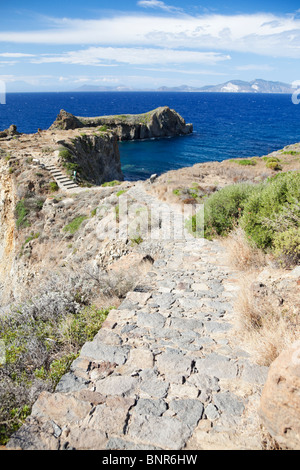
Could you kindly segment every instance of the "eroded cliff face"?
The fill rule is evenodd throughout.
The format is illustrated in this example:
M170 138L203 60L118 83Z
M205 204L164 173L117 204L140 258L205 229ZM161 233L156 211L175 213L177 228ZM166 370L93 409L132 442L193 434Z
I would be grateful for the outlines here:
M153 138L170 137L180 135L187 135L193 132L193 124L186 124L185 120L175 111L166 106L142 114L132 115L122 115L95 117L77 117L63 110L61 110L56 120L49 129L52 130L63 129L63 130L83 128L91 128L108 129L112 130L120 141L146 139Z
M61 145L68 150L69 154L66 154L66 158L61 158L59 163L68 168L69 162L69 168L78 169L81 178L86 181L93 184L98 185L114 180L123 181L124 177L121 168L119 149L116 136L108 133L101 133L101 135L90 133L84 134L60 141Z
M13 288L14 278L14 270L15 266L14 262L15 254L15 219L14 215L15 211L16 197L14 183L12 176L3 171L3 165L0 161L0 305L4 305L10 302Z

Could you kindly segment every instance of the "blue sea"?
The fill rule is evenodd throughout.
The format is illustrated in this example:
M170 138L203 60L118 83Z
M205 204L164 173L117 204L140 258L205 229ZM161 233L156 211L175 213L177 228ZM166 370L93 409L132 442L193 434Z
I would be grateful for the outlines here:
M15 93L7 94L6 105L0 105L0 130L6 129L12 124L16 124L19 132L36 133L38 128L47 129L52 124L60 110L63 109L77 116L96 116L116 114L130 114L143 113L161 106L168 106L176 111L189 123L194 123L194 133L187 136L144 141L124 142L119 144L123 172L127 180L147 179L153 173L159 174L171 170L194 165L196 163L211 161L220 161L231 158L261 156L290 144L300 141L300 105L292 104L291 95L277 94L194 93L152 92L60 92L58 93Z

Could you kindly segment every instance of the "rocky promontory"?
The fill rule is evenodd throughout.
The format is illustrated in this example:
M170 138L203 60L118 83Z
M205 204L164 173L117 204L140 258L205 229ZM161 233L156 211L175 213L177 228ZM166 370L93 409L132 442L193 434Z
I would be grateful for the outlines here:
M49 130L65 130L92 127L90 128L108 129L112 130L117 136L120 141L167 137L171 137L179 135L187 135L193 132L193 124L186 124L185 120L175 111L166 106L155 109L147 113L139 114L130 114L95 117L81 117L75 116L62 109Z

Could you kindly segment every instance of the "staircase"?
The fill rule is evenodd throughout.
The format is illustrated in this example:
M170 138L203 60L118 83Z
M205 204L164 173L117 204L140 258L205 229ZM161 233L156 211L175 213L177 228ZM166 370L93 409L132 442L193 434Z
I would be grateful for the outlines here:
M45 169L47 169L51 174L57 183L59 187L63 190L71 190L79 188L79 186L71 179L66 175L62 173L60 169L55 165L51 163L47 164L45 164Z

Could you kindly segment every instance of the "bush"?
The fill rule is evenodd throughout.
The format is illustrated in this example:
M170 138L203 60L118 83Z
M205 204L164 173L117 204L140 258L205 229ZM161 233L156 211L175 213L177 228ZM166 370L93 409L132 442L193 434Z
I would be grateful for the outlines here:
M300 228L293 227L283 232L275 233L273 241L274 249L274 253L275 257L279 259L281 263L285 266L297 265L300 261Z
M205 238L211 238L216 235L224 236L234 228L242 214L246 203L251 193L258 188L250 184L242 183L239 184L228 186L210 196L204 204L204 234Z
M282 170L282 166L281 165L280 166L278 162L274 161L267 161L266 166L266 167L275 171L280 171Z
M50 190L51 192L55 192L58 191L59 188L57 183L53 181L49 183Z
M283 232L297 226L297 221L300 214L299 204L300 196L300 172L287 172L275 176L262 185L260 191L253 191L244 209L244 212L240 222L246 233L255 243L256 245L264 250L272 246L275 234L279 232ZM287 218L286 214L290 214Z

